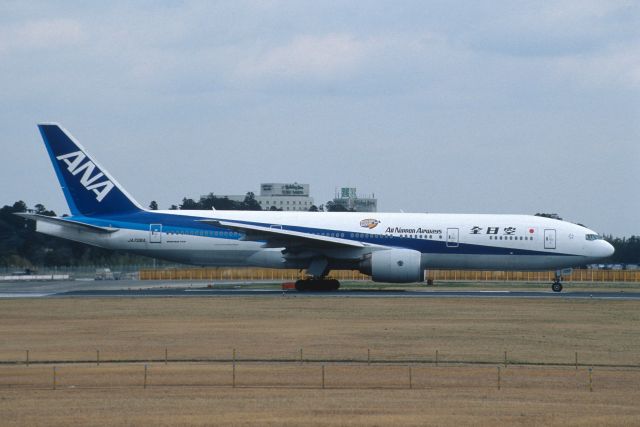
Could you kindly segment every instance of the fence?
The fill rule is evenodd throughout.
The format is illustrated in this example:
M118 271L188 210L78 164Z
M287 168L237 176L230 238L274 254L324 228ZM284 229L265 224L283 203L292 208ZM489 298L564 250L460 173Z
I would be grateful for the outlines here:
M179 347L169 347L159 348L151 354L137 351L123 353L114 348L77 351L79 350L58 352L62 349L56 347L55 349L40 348L36 351L26 349L22 353L14 351L3 351L0 366L22 365L26 366L60 364L92 364L98 366L102 364L151 363L248 363L271 364L305 363L385 365L404 364L444 366L445 365L477 365L526 366L571 367L576 369L584 367L632 368L640 370L640 356L626 349L599 351L587 350L580 352L576 350L550 354L545 352L543 356L528 356L524 353L506 350L487 353L473 354L464 349L456 351L449 349L443 351L436 348L430 354L413 352L409 349L400 353L378 348L353 349L347 352L339 350L319 353L301 348L287 350L280 348L273 352L257 353L248 348L243 350L214 348L203 353L202 349L187 349ZM615 356L619 351L624 357Z
M31 274L47 276L56 275L68 275L72 278L94 278L98 269L110 268L112 272L125 276L133 276L137 277L137 273L142 269L185 267L184 265L157 261L157 263L139 264L102 264L90 265L68 266L33 266L29 268ZM22 266L0 266L0 276L8 276L19 277L15 273L25 274L25 268Z
M288 269L244 268L197 268L177 266L154 268L150 266L128 265L109 266L114 273L133 279L138 272L140 280L228 280L293 281L305 277L304 271ZM554 279L555 271L487 271L465 270L427 270L425 278L438 281L505 281L550 282ZM564 281L575 282L640 282L640 270L614 270L576 269L569 275L564 277ZM54 276L68 275L73 278L83 277L94 278L96 273L96 269L106 267L105 266L80 266L39 267L36 274ZM344 281L369 281L371 277L354 270L338 270L330 272L332 277ZM17 268L1 267L0 276L7 275L9 280L20 280L20 276L10 276Z
M640 377L640 370L627 368L622 369L583 367L570 368L564 367L500 365L484 366L465 365L459 366L447 364L433 365L366 363L341 364L320 362L253 363L234 361L223 363L194 363L157 361L152 363L123 363L83 364L79 363L25 365L0 366L0 390L5 389L121 388L178 387L276 388L355 389L425 389L448 388L505 389L586 390L636 390Z
M518 281L541 282L552 282L555 276L555 271L487 271L429 270L428 277L434 280L473 281ZM573 269L571 274L563 277L563 281L576 282L640 282L640 271L632 270L608 270L586 269Z
M0 275L0 282L3 281L47 281L66 280L70 280L70 275L66 274L51 274L49 275L14 275L6 276Z
M250 268L171 268L169 269L140 269L139 275L140 280L255 280L268 281L272 280L277 281L297 280L306 277L301 270L284 269ZM339 270L331 273L331 276L340 280L352 280L359 281L370 280L370 277L357 271L351 271Z
M171 268L167 269L141 269L138 276L142 280L242 280L279 281L296 280L304 277L304 272L299 270L283 269L249 268ZM554 280L555 271L486 271L464 270L427 270L425 278L437 281L507 281L550 282ZM579 269L564 277L564 281L573 282L640 282L640 271L630 270L611 270ZM368 281L371 277L358 271L346 270L331 271L331 277L340 280Z

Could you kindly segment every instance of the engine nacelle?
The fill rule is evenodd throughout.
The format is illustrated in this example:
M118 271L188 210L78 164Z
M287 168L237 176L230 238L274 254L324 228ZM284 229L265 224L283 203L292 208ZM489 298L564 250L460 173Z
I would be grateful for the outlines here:
M372 252L360 265L360 271L366 274L370 274L373 281L378 282L405 283L420 282L424 281L424 274L421 265L421 253L417 251L408 249L389 249Z

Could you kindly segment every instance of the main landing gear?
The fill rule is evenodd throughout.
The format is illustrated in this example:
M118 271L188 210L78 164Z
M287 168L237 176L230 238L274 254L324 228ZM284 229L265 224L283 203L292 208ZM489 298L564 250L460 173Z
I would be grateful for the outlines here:
M326 257L319 256L312 259L309 264L307 271L308 278L299 280L295 282L295 288L299 291L310 291L323 292L336 291L339 289L340 285L339 281L334 279L327 279L326 277L329 272L329 263Z
M340 285L339 281L334 279L318 278L311 278L307 279L302 279L295 282L295 286L296 290L302 292L306 291L325 292L336 291L339 289Z
M555 292L561 292L563 288L561 281L562 276L561 273L562 272L556 272L555 278L553 283L552 284L552 290Z

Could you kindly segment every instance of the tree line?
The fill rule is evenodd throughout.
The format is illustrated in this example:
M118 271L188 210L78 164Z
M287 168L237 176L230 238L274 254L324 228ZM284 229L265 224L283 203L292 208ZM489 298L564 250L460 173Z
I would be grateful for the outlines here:
M171 210L209 210L213 209L220 210L243 210L258 211L263 210L259 202L257 201L253 192L247 192L243 201L232 200L227 197L222 197L216 196L212 193L200 197L197 201L191 198L183 198L179 205L173 204L168 208ZM333 201L328 201L326 204L318 206L312 204L308 210L314 212L322 211L333 212L343 212L354 211L353 209L349 209ZM158 205L155 200L150 202L149 208L152 210L158 210ZM271 211L282 211L283 209L272 205L269 209Z
M6 205L0 208L0 268L30 268L41 266L123 265L142 264L151 264L151 258L103 249L35 232L35 222L13 214L30 211L41 215L56 216L55 212L38 203L31 209L22 201L18 201L11 205ZM180 205L172 205L171 209L181 209L185 210L198 209L210 210L212 207L219 210L231 209L242 210L261 210L252 192L248 193L243 201L233 201L223 197L217 197L212 194L202 197L197 201L185 197ZM640 236L622 237L604 236L617 250L608 263L632 264L640 264ZM156 202L150 204L151 209L158 209ZM334 207L327 208L328 203L321 209L330 210ZM319 206L314 210L320 210Z
M145 264L152 262L150 258L128 254L122 252L107 250L68 240L46 235L35 231L35 221L26 219L13 214L20 212L28 212L27 206L22 200L10 205L6 205L0 208L0 268L33 268L39 266L71 266L94 265L122 265ZM56 216L55 212L47 209L41 204L36 204L30 211L41 215Z

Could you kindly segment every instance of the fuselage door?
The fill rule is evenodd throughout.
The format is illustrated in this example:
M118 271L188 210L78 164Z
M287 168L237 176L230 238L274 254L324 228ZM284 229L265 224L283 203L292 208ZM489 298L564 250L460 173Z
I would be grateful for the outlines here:
M149 235L149 242L152 243L161 243L162 239L162 224L150 224Z
M458 247L459 245L459 229L457 228L448 228L447 231L447 247Z
M545 229L544 232L544 248L547 249L556 249L556 230L554 229Z

